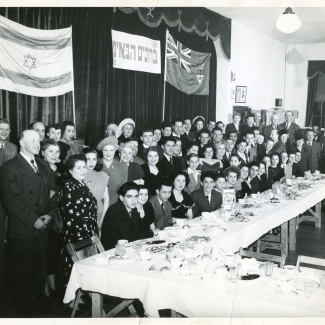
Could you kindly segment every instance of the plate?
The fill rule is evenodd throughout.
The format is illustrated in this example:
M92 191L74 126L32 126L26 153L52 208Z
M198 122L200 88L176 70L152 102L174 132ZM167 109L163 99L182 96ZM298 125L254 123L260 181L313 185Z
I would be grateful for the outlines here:
M171 250L165 246L150 246L152 247L148 247L146 250L151 252L153 254L163 254Z
M296 279L291 279L287 281L291 283L292 283L293 290L305 291L304 286L304 282L306 281L314 283L315 287L315 288L319 288L320 286L321 285L317 282L312 280L307 279L295 278Z
M193 236L189 237L185 240L188 241L194 240L198 242L196 243L209 242L211 240L210 237L204 236Z

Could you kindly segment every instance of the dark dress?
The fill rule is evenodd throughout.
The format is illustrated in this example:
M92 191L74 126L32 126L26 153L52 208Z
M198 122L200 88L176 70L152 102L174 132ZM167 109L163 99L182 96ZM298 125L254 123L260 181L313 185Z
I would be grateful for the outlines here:
M216 162L215 164L211 165L203 161L202 160L202 164L203 165L199 164L197 169L200 170L201 170L201 174L208 171L215 175L217 175L220 169L220 162Z
M132 182L136 180L143 179L145 175L140 165L136 163L132 162L129 162L128 171L128 177L127 181L130 182Z
M62 241L63 247L61 252L61 256L59 268L61 278L63 285L68 283L73 263L71 258L65 247L66 243L75 243L79 241L91 238L94 234L98 235L97 216L97 201L87 186L81 183L72 177L65 185L59 195L59 205L58 203L63 220Z
M171 197L170 195L169 201L172 205L172 217L175 218L187 218L186 214L188 210L193 208L194 207L194 203L191 197L188 193L183 190L182 193L183 197L183 201L181 202L176 201L173 190L171 193Z
M150 230L150 226L155 220L154 211L153 207L151 203L147 201L143 206L144 213L144 217L142 219L140 216L140 223L139 230Z
M279 166L275 168L270 166L268 168L268 187L271 188L273 183L278 181L285 176L284 173L284 169L280 167Z
M158 174L156 175L152 174L147 163L141 165L143 171L145 176L144 175L143 181L144 179L144 185L148 188L149 198L149 199L156 194L156 190L161 179L161 174L158 168Z
M68 144L61 141L58 141L58 144L60 148L60 154L59 159L61 160L62 164L67 155L67 153L70 149L70 145L68 145Z

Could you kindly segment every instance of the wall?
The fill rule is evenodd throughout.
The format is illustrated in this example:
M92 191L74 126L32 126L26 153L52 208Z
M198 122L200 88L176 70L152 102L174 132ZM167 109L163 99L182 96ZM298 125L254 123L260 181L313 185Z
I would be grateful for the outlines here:
M220 49L219 41L215 42L218 59L217 64L217 104L216 115L218 120L230 122L233 105L244 106L249 106L253 109L269 109L274 107L276 98L284 98L285 62L285 45L257 31L237 22L232 19L231 59L229 63L224 57ZM235 103L235 99L231 99L231 90L236 90L236 85L241 86L247 86L247 92L246 103ZM230 82L230 74L231 70L236 73L236 82Z
M297 122L300 126L305 126L306 108L308 89L308 81L307 76L308 64L308 60L325 60L325 43L321 44L311 44L289 45L287 46L286 65L286 86L285 90L286 104L286 109L294 109L299 111L299 116Z

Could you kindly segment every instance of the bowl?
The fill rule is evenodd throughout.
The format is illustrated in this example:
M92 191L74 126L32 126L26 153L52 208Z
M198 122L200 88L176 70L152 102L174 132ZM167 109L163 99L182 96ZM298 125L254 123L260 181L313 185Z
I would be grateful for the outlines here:
M180 228L178 227L165 227L164 229L170 237L176 237L178 235Z
M285 273L288 275L294 275L296 274L298 270L297 270L296 266L292 265L288 265L284 266Z

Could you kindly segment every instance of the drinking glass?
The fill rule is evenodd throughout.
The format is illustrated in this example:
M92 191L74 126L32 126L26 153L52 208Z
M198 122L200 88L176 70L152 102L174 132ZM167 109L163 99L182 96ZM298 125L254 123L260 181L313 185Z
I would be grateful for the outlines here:
M322 273L320 276L320 287L323 289L325 289L325 273Z
M191 257L193 258L188 258L188 265L190 270L197 270L197 258Z
M234 265L230 267L229 266L230 280L230 281L235 283L238 282L238 267Z
M314 283L310 281L305 281L304 284L305 294L306 298L310 298L314 293L315 289Z
M274 264L275 263L267 261L265 264L265 275L268 276L272 276L273 272L273 268Z
M126 249L125 245L118 244L114 247L116 248L115 253L116 256L123 257L126 253Z
M194 249L196 244L196 241L194 240L190 240L188 241L189 247L190 249Z
M139 242L135 242L131 245L133 246L131 247L135 249L135 253L138 254L142 246L143 245Z
M203 249L203 254L209 255L210 257L211 258L212 258L212 254L213 248L212 246L205 246Z

